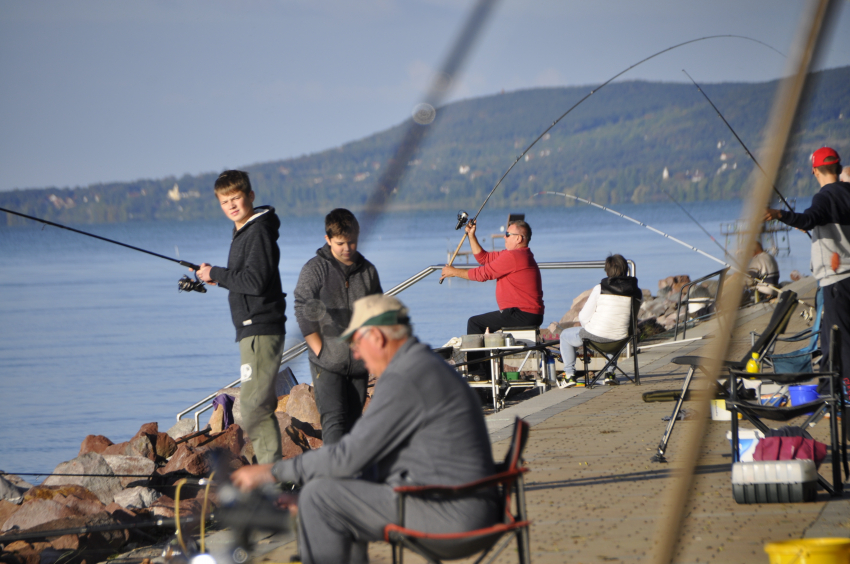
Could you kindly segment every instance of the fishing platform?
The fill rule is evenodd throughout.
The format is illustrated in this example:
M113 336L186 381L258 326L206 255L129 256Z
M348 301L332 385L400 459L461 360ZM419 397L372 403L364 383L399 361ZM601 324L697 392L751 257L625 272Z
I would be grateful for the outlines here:
M533 425L525 452L527 466L526 495L531 527L531 556L534 563L593 562L648 562L659 539L664 535L663 518L670 509L667 495L681 466L688 426L695 424L687 418L679 422L668 447L666 464L651 461L666 424L662 419L670 414L673 403L641 401L644 392L681 387L687 369L670 361L677 356L704 354L708 341L702 340L649 349L638 354L642 386L624 385L609 387L554 389L486 416L495 458L504 456L515 416ZM674 562L768 563L764 548L765 543L793 539L850 536L850 499L832 498L821 490L811 503L738 505L732 497L730 444L726 437L729 421L709 421L688 501ZM743 354L750 346L750 332L763 330L773 312L773 304L759 303L740 311L728 353L730 359ZM293 540L268 538L260 543L251 563L287 561L296 548ZM370 563L379 564L392 562L389 545L372 542L369 551ZM817 288L814 278L805 278L787 287L804 299L812 299ZM717 330L716 320L709 320L690 330L691 337L708 335ZM828 421L824 421L809 430L815 439L828 443ZM795 314L787 331L792 332L805 327L805 319ZM828 474L832 463L828 456L820 471ZM408 562L424 562L411 552L405 556Z

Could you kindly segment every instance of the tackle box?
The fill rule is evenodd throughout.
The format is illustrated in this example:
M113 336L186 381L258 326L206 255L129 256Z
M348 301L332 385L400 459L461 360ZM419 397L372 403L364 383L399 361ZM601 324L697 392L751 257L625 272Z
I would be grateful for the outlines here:
M787 503L815 501L817 489L817 470L813 460L782 460L778 461L734 462L732 469L732 487L734 500L740 504L769 503Z

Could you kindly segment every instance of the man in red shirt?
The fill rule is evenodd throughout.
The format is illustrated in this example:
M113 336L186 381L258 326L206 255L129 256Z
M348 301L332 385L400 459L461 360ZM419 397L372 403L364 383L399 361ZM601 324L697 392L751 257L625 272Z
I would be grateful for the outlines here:
M474 257L482 266L469 270L447 266L443 267L441 279L455 277L481 282L496 279L496 297L499 310L482 314L468 318L467 334L483 334L488 327L491 333L503 328L518 327L539 327L543 321L544 305L540 270L528 245L532 236L531 228L524 220L510 222L505 233L505 251L486 252L475 237L476 225L470 221L465 228ZM471 372L486 372L485 363L480 363L479 367L471 366ZM473 360L475 355L470 354L468 359Z

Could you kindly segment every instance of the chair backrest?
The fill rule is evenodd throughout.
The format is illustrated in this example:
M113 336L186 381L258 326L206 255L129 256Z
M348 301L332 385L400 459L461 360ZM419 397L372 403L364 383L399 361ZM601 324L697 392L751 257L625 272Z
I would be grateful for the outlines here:
M757 353L761 359L764 353L780 334L785 330L798 303L796 292L785 290L779 296L773 313L765 330L744 357L741 362L746 362L751 358L753 353Z
M498 465L497 472L509 471L514 470L520 467L522 463L522 455L529 436L530 426L527 422L517 417L515 421L512 439L503 464Z
M823 289L819 285L816 295L816 306L815 304L816 314L811 330L812 335L807 346L800 350L803 352L813 352L817 350L822 320L823 304Z

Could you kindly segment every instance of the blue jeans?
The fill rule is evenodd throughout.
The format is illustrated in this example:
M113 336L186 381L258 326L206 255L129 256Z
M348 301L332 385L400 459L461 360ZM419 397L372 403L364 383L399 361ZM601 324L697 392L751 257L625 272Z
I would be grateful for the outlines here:
M560 346L561 354L564 366L565 376L568 378L575 375L576 349L582 345L582 339L579 335L582 328L581 326L564 329L560 336Z

